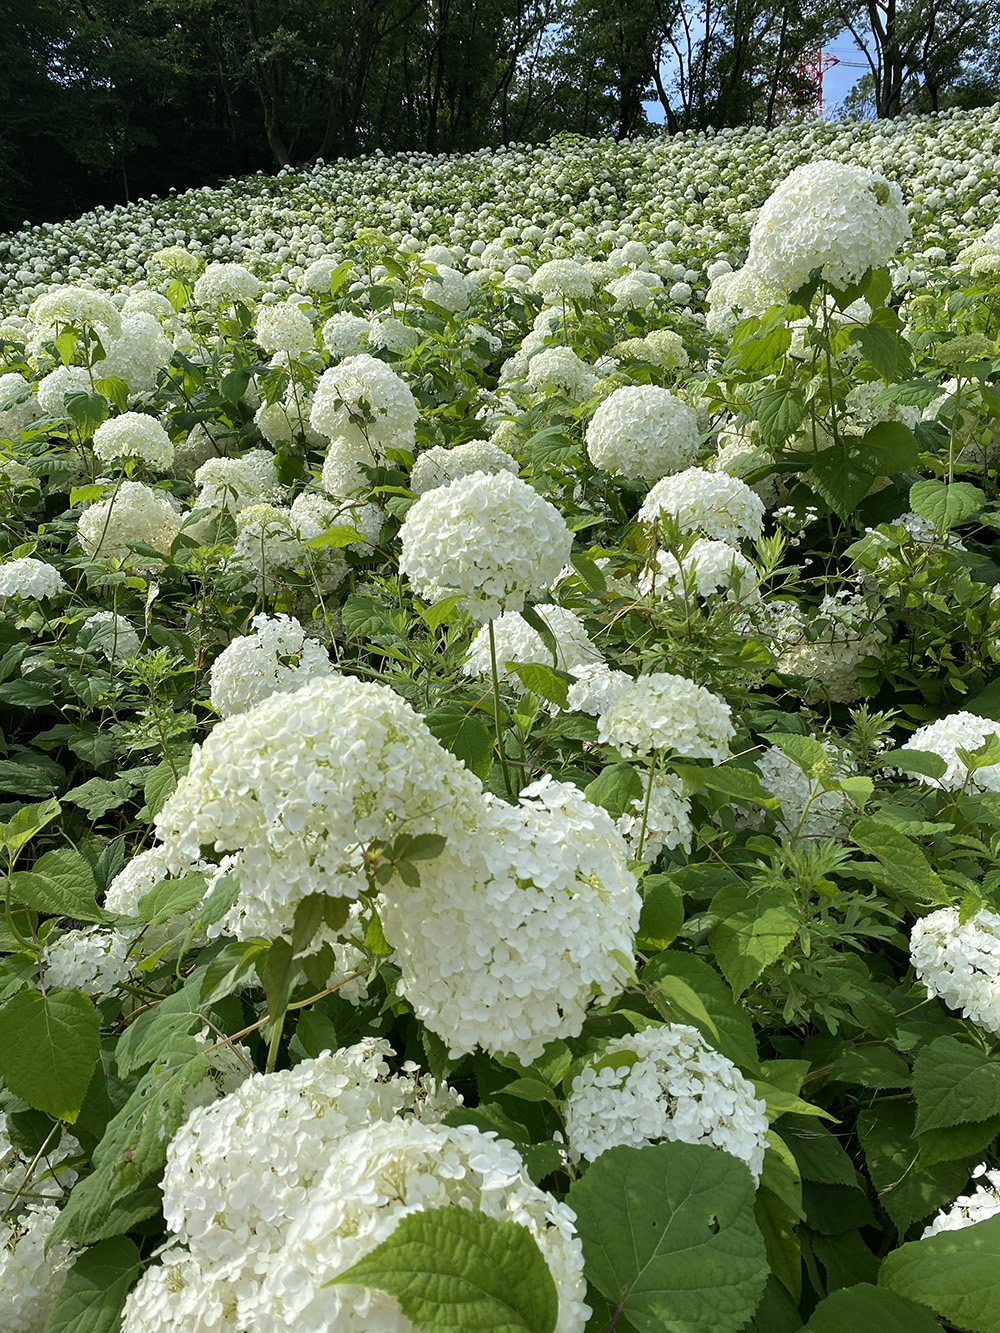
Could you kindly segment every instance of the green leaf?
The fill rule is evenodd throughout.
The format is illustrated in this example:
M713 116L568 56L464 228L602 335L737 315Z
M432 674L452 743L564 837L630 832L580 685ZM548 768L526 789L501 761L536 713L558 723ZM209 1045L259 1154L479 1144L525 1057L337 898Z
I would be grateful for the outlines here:
M254 369L253 365L246 365L229 372L221 378L218 384L219 391L223 399L232 406L237 406L240 400L247 391Z
M365 538L354 527L347 525L339 525L330 528L301 544L310 549L342 548Z
M108 403L100 393L77 392L67 392L64 399L66 410L79 429L82 435L90 436L108 418Z
M576 1213L588 1281L641 1333L737 1333L752 1315L769 1276L764 1242L754 1218L754 1183L744 1163L704 1145L667 1142L646 1148L614 1147L602 1154L570 1188L567 1201Z
M876 424L867 431L862 440L862 446L876 457L884 473L890 475L918 467L920 450L918 443L912 431L900 422L884 421Z
M458 609L463 599L462 595L453 595L442 600L419 612L420 617L431 631L454 620L458 613Z
M16 853L37 833L61 813L59 800L49 799L38 804L20 807L8 822L0 824L0 843L9 853Z
M42 913L90 922L107 922L115 918L96 905L96 884L90 865L82 855L73 848L61 848L44 854L35 864L31 871L15 872L10 876L12 894L20 902Z
M80 807L92 822L98 820L110 810L118 808L128 800L136 789L137 784L130 778L126 777L110 780L94 777L65 793L64 800Z
M683 893L680 887L670 875L645 875L640 886L643 900L637 942L638 947L644 950L659 950L667 948L676 937L684 921Z
M930 1130L985 1120L996 1113L1000 1103L1000 1061L991 1059L980 1047L964 1043L953 1037L941 1036L923 1048L916 1057L913 1069L913 1087L917 1105L916 1133L920 1135Z
M941 779L947 771L947 762L937 753L900 748L896 750L886 752L881 758L881 762L887 767L893 767L907 773L914 773L937 780Z
M73 1123L80 1108L98 1060L100 1040L100 1024L93 1002L78 990L53 986L45 995L33 990L22 990L6 1001L0 1009L0 1074L11 1091L34 1107L54 1117Z
M238 986L253 967L258 957L268 946L264 940L247 941L229 940L211 961L205 971L201 986L200 1004L207 1007L235 991Z
M43 1333L120 1333L121 1313L128 1292L141 1272L140 1254L135 1244L123 1234L102 1241L78 1256L67 1274Z
M901 348L897 339L889 330L873 323L851 330L851 341L859 343L864 357L879 373L884 380L889 381L899 368Z
M801 913L792 890L778 888L759 894L746 892L740 885L721 889L712 900L712 910L723 918L708 937L712 951L735 996L739 998L770 964L779 959L796 935L801 924Z
M869 1329L884 1333L941 1333L941 1326L926 1309L890 1291L864 1283L833 1292L817 1306L802 1333L863 1333Z
M551 655L553 667L557 668L559 654L557 641L550 625L534 606L525 604L520 613L523 619L539 636L546 651Z
M531 1233L521 1223L491 1218L477 1210L450 1205L411 1213L402 1219L387 1239L327 1285L348 1284L372 1287L395 1296L405 1316L428 1333L553 1333L558 1315L558 1300L554 1280Z
M738 350L738 364L742 370L755 374L759 377L767 372L775 362L781 358L791 345L791 330L779 322L768 330L764 329L743 341Z
M766 390L756 404L754 409L763 445L771 452L781 447L799 427L805 415L805 397L802 388L792 388L782 380L775 386Z
M571 564L590 590L600 595L604 594L607 590L607 580L602 570L590 557L580 551L572 551L570 558Z
M365 596L350 596L341 610L341 617L346 637L351 640L358 639L367 640L381 634L394 632L389 608L372 598Z
M909 503L912 510L932 523L939 532L944 532L965 520L982 508L986 502L986 497L978 487L966 482L955 482L950 484L937 480L921 480L910 486Z
M846 521L850 519L858 504L868 493L877 477L875 473L843 445L834 445L816 454L811 467L810 477L815 490L839 516Z
M937 1314L971 1333L1000 1333L1000 1214L963 1229L943 1232L905 1245L886 1256L880 1274L880 1284L900 1295L930 1307Z
M830 1076L831 1080L851 1084L858 1084L864 1087L879 1090L909 1087L911 1082L910 1070L905 1060L890 1048L880 1045L864 1045L849 1048L836 1058Z
M767 735L766 739L788 757L802 770L805 775L811 778L830 770L830 758L821 743L814 738L790 733L775 732Z
M529 438L524 447L524 451L535 468L542 469L552 466L561 466L579 452L581 444L558 427L546 427Z
M51 796L64 784L65 772L61 766L38 754L37 760L30 763L5 760L0 760L0 792L14 795L20 798L27 796Z
M98 393L113 403L118 410L123 413L127 410L129 392L128 383L116 376L106 376L96 380L94 386Z
M219 877L199 909L198 920L202 927L214 924L222 918L236 902L239 894L239 881L237 876L229 874Z
M527 689L559 708L567 707L569 686L572 678L566 673L538 663L519 664L508 661L507 669L513 672Z
M459 759L481 780L488 776L493 760L493 740L491 734L473 711L460 705L444 704L424 716L424 721L430 731L442 745Z
M715 1040L719 1039L719 1029L696 992L681 978L667 974L659 976L654 983L657 990L662 993L669 1003L675 1005L706 1028Z
M882 1101L861 1111L858 1118L858 1133L870 1178L882 1205L898 1230L903 1232L911 1225L926 1218L936 1210L951 1203L968 1182L970 1166L968 1162L951 1161L929 1166L918 1163L913 1131L914 1111L913 1105L900 1101Z
M941 879L932 869L923 850L902 832L876 819L861 820L852 829L851 836L857 844L876 858L887 872L887 881L899 890L915 891L924 899L936 902L950 901L950 895Z
M182 767L175 762L173 769L165 760L157 764L148 775L144 784L145 818L152 821L176 789L177 781L174 770Z
M585 789L584 794L590 802L603 808L616 820L625 814L636 814L634 802L643 800L644 790L641 778L632 764L622 761L605 768Z
M161 924L199 905L205 896L207 886L204 875L193 871L178 880L162 880L139 899L138 914L141 920L149 924Z
M655 958L641 971L644 986L656 986L669 1001L685 1011L710 1045L745 1069L756 1070L758 1063L754 1029L745 1007L734 1002L730 988L719 974L708 962L690 953L669 950ZM692 1002L692 996L699 1002L697 1008Z
M917 1136L920 1165L928 1167L944 1162L974 1159L980 1159L1000 1133L1000 1114L996 1114L984 1120L930 1130Z

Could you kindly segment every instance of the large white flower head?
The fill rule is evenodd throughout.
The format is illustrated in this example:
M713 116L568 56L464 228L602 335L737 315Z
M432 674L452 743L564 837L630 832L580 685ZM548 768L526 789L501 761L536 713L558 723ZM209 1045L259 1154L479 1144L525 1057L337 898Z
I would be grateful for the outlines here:
M104 421L93 435L93 448L95 456L103 462L134 457L156 471L167 471L173 463L174 449L166 430L156 418L144 413L130 411Z
M82 929L69 931L47 939L40 961L47 985L77 988L94 997L110 994L129 974L136 960L128 957L135 934L93 926Z
M972 1194L959 1196L948 1209L942 1209L924 1230L921 1239L946 1231L957 1231L976 1224L1000 1213L1000 1171L990 1168L985 1164L979 1164L972 1173L973 1179L981 1180L985 1179L985 1183L978 1186Z
M597 382L598 376L590 364L585 362L570 348L562 346L549 346L541 349L532 356L527 366L526 377L529 388L538 393L548 390L563 392L571 398L582 401L588 398Z
M41 407L27 380L18 372L0 373L0 439L18 441L21 431L30 426L41 414Z
M540 1055L547 1041L579 1035L589 1002L610 1000L627 978L621 955L631 956L640 903L626 848L608 813L590 803L575 787L546 778L523 791L517 808L496 803L483 819L478 840L462 856L445 854L422 869L419 887L389 886L383 910L383 927L403 973L399 985L420 1019L447 1044L454 1057L480 1047L493 1053L511 1053L527 1064Z
M140 638L133 626L126 618L109 611L99 611L88 616L77 637L77 643L92 653L99 652L109 661L134 656L140 648Z
M339 359L360 353L367 347L372 327L371 320L347 311L342 311L331 316L323 326L321 333L322 341L333 357Z
M572 671L576 682L569 686L567 708L571 711L579 711L595 716L606 711L622 689L632 683L632 679L627 673L611 668L603 661L590 664L577 664Z
M0 1221L0 1326L8 1333L42 1333L51 1314L72 1262L69 1244L61 1243L46 1251L46 1242L59 1215L56 1205L32 1203L20 1217L11 1217Z
M329 1158L327 1169L288 1231L287 1242L264 1282L254 1333L330 1333L416 1333L392 1297L373 1288L346 1285L324 1285L386 1239L403 1217L416 1211L455 1204L524 1225L537 1243L555 1283L559 1303L555 1333L582 1333L591 1310L585 1303L582 1248L576 1235L574 1213L531 1182L513 1145L470 1126L427 1125L411 1118L380 1121L345 1138Z
M847 799L840 791L825 791L819 779L809 777L798 764L776 747L769 746L755 759L763 787L780 801L782 821L786 828L808 838L828 838L840 835L850 814ZM821 742L831 761L831 776L838 779L848 776L851 767L831 741Z
M58 570L50 564L32 557L19 557L0 564L0 602L12 597L35 600L45 597L52 597L69 590Z
M324 646L306 637L305 631L297 620L286 615L272 617L262 614L253 618L252 633L234 639L213 663L211 670L211 702L224 718L245 712L275 693L288 693L316 677L335 674Z
M250 307L255 303L262 289L262 284L248 269L236 263L211 263L194 284L194 298L198 304L216 309L240 302Z
M310 424L310 415L312 403L312 394L304 389L290 385L282 399L272 403L262 403L255 414L254 421L266 440L273 446L291 442L301 435L310 447L321 448L326 444L325 437L313 430Z
M123 311L120 334L108 342L105 359L99 363L97 374L102 378L117 377L125 382L131 394L141 394L151 391L155 387L160 374L170 363L174 350L172 342L167 338L155 314L138 311L126 316ZM156 293L145 293L148 298L156 297ZM173 310L167 301L168 310L172 316Z
M642 755L668 748L687 758L705 758L720 764L728 755L730 741L734 733L730 706L709 690L686 678L669 673L652 673L638 678L622 689L599 718L598 735L601 742L611 744L625 756Z
M43 335L54 333L59 326L72 325L89 330L104 330L104 336L118 336L121 326L120 313L112 300L103 292L75 286L64 286L50 291L35 299L28 314Z
M657 550L655 566L641 571L637 582L639 591L644 595L665 599L683 598L688 580L693 581L696 596L704 598L723 592L730 601L756 600L759 596L756 571L750 561L730 543L699 537L682 557L661 549Z
M598 407L586 430L587 451L591 461L596 467L653 483L694 463L700 443L697 413L666 389L651 384L616 388Z
M577 613L554 604L541 604L534 609L552 632L556 641L557 655L556 665L561 670L574 673L578 667L604 662L603 655L591 640ZM535 663L552 666L552 656L539 634L516 612L506 612L493 622L498 666L501 671L507 661L523 664ZM488 624L478 629L462 667L463 674L475 677L489 677L492 669ZM515 675L509 682L520 693L525 688Z
M79 366L58 366L38 382L37 389L38 406L43 414L56 420L67 420L66 396L78 393L90 393L92 389L91 379L85 367Z
M656 772L646 815L646 823L642 846L638 844L643 822L644 795L632 801L631 812L619 817L615 825L628 844L631 857L652 863L664 849L672 850L679 847L686 851L690 849L693 831L690 800L683 796L681 780L673 774Z
M316 386L309 420L314 430L331 439L345 437L355 443L366 442L373 451L383 454L388 450L413 450L415 445L415 424L419 413L409 385L385 363L367 354L358 354L325 371Z
M959 748L973 753L982 747L990 737L1000 737L1000 722L965 711L959 711L917 729L901 749L938 754L946 763L947 768L941 779L917 774L920 782L949 791L958 790L967 784L970 791L1000 791L1000 764L992 764L971 770L958 753Z
M775 641L776 669L783 674L810 678L814 683L803 691L805 698L821 697L834 702L851 702L860 697L861 689L856 668L868 657L880 657L885 639L884 633L871 625L871 614L861 596L824 596L814 621L796 602L780 600L770 604L767 612L772 618L770 631Z
M400 530L400 570L407 575L416 594L430 603L459 593L468 612L482 623L507 610L520 611L527 597L550 589L569 560L573 536L558 510L518 477L506 471L490 474L477 472L425 493L408 511Z
M509 453L489 441L476 439L450 448L435 446L418 455L411 472L410 487L418 496L458 478L477 472L492 472L507 471L517 475L519 466Z
M957 1010L990 1033L1000 1036L1000 915L983 908L964 923L957 908L941 908L918 920L912 930L910 943L911 961L918 977L932 997L938 996L951 1008Z
M744 539L756 540L762 535L764 506L759 496L739 478L693 466L684 471L663 478L652 487L641 506L638 517L641 522L652 524L663 515L671 516L684 531L699 532L706 537L736 545Z
M122 1314L121 1333L205 1333L240 1333L244 1326L239 1317L238 1294L236 1288L209 1265L203 1265L184 1249L172 1248L162 1255L159 1263L148 1267L127 1297Z
M123 482L109 499L92 504L80 514L77 531L80 543L88 556L104 560L117 559L143 568L159 564L151 555L132 552L131 543L142 543L167 554L182 524L182 516L166 491L153 489L137 482Z
M313 583L323 591L332 591L341 583L347 572L346 562L341 551L334 547L319 549L309 547L307 543L329 527L325 513L315 513L317 505L329 510L333 507L322 497L301 495L290 508L266 504L252 505L236 514L237 536L230 559L233 567L255 571L262 591L272 592L280 588L287 572L294 569L304 569Z
M375 1122L406 1113L433 1122L460 1103L457 1095L411 1073L392 1075L387 1059L393 1052L385 1039L367 1038L353 1046L305 1060L288 1070L251 1076L227 1096L193 1112L170 1143L162 1186L164 1214L169 1227L202 1266L242 1289L263 1279L285 1241L290 1224L309 1206L310 1194L342 1138Z
M583 265L571 259L554 259L541 264L532 276L529 285L532 290L540 294L548 301L558 302L564 299L585 300L594 294L594 278Z
M651 1028L610 1041L599 1062L595 1059L574 1080L566 1111L567 1137L573 1158L593 1161L607 1149L621 1145L640 1147L662 1140L707 1144L728 1152L745 1163L758 1183L764 1162L768 1124L764 1102L756 1097L754 1088L731 1061L713 1049L693 1026L674 1023ZM622 1055L620 1066L612 1057Z
M296 357L313 348L315 339L313 324L296 299L263 306L256 312L255 333L256 341L264 350L272 353L283 352Z
M860 280L868 269L886 264L911 231L900 188L867 168L825 160L800 165L783 181L761 208L751 233L747 266L764 282L789 293L801 287L816 270L832 285L843 288Z
M435 264L433 275L428 275L420 290L420 294L424 300L450 312L457 313L463 311L468 307L471 293L470 283L462 273L446 264Z
M194 479L199 491L193 502L193 509L227 510L234 514L262 501L276 491L278 485L276 468L272 458L270 474L262 477L260 470L248 458L209 458L197 469Z
M183 867L198 859L202 845L237 854L234 872L241 883L236 931L241 939L260 934L273 938L290 929L299 900L314 893L353 899L369 887L362 853L372 845L383 846L401 832L442 834L457 848L471 837L482 807L480 782L433 737L420 717L388 687L343 676L317 678L290 694L276 694L249 711L219 723L192 756L191 767L155 821L170 862Z

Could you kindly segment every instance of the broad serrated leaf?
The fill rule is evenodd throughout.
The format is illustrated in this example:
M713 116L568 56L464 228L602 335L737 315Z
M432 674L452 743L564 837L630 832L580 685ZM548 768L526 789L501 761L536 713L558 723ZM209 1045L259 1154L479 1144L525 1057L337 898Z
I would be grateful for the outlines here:
M730 987L709 963L691 953L669 950L655 958L643 968L641 979L645 987L656 986L669 1002L680 1008L700 1031L710 1045L745 1069L756 1069L758 1061L753 1026L745 1008L734 1001ZM692 1004L692 994L698 1005Z
M428 1333L553 1333L558 1315L558 1299L555 1284L535 1239L523 1224L489 1217L477 1210L450 1205L414 1212L403 1218L388 1238L330 1283L373 1287L393 1295L410 1321Z
M636 814L634 802L642 803L644 795L643 781L633 765L623 761L607 766L585 789L584 794L590 802L603 808L616 820L626 814Z
M924 900L932 902L950 901L950 895L943 882L931 867L926 855L920 847L898 829L876 819L862 820L852 828L851 835L856 844L875 857L887 872L887 879L898 891L915 892Z
M51 798L38 804L22 807L16 811L9 821L0 825L0 843L9 853L16 853L38 832L60 814L61 808L59 801Z
M795 763L807 777L812 777L830 769L830 757L820 742L814 738L791 733L774 732L767 735L767 740Z
M136 790L137 784L127 777L110 780L95 777L65 793L63 800L75 805L84 810L90 820L95 821L111 810L118 808L126 802Z
M805 416L805 398L803 390L783 382L766 390L756 404L754 410L762 442L766 448L772 452L781 447L798 428Z
M712 901L712 910L723 918L708 937L714 956L737 998L758 978L765 968L782 956L802 924L801 911L792 891L779 888L760 894L752 893L748 896L743 888L735 886L721 890Z
M882 1101L861 1111L858 1118L858 1132L869 1176L882 1204L896 1228L903 1233L914 1223L925 1219L936 1210L949 1205L968 1183L970 1166L967 1162L945 1162L932 1166L920 1165L914 1137L914 1106L903 1101Z
M458 614L458 610L463 600L462 595L452 595L419 612L420 618L427 626L432 631L454 620Z
M615 1147L603 1153L571 1187L567 1201L576 1213L588 1281L641 1333L737 1333L752 1315L767 1282L768 1268L764 1242L754 1217L754 1183L744 1163L704 1145L667 1142L645 1148Z
M889 381L897 372L901 363L905 364L905 357L901 357L901 347L896 337L887 329L873 323L861 326L851 331L851 340L860 344L863 356L879 373L883 380Z
M939 532L944 532L968 518L986 504L986 497L980 488L967 482L954 482L950 484L938 480L926 479L915 483L910 487L909 498L910 508L917 514L931 522Z
M127 1236L120 1235L102 1241L78 1256L66 1275L43 1333L119 1333L121 1326L121 1312L128 1292L141 1271L141 1260L138 1248Z
M175 771L180 772L180 767L175 763L173 767L165 761L161 761L149 773L144 783L145 817L151 821L155 818L177 786L177 777Z
M886 1256L879 1276L880 1284L904 1297L930 1307L937 1315L972 1333L1000 1333L1000 1214L957 1231L947 1231L904 1245Z
M521 664L507 661L506 668L518 677L525 688L559 708L567 707L569 688L572 678L566 673L539 663L529 663Z
M191 872L179 880L162 880L139 899L138 914L141 920L149 924L161 924L199 905L205 897L207 887L204 875L197 872Z
M681 888L670 875L645 875L641 883L642 905L637 943L643 950L659 950L667 948L677 936L684 919L683 894Z
M489 773L493 759L493 737L476 715L475 711L453 704L445 704L424 715L424 721L430 731L442 745L459 759L479 778L484 779Z
M912 431L900 422L883 421L870 428L863 437L862 444L878 461L883 472L888 475L918 467L920 450L919 445Z
M886 752L880 759L885 768L895 768L907 773L915 773L938 781L945 775L948 766L946 760L936 753L902 748Z
M884 1333L941 1333L941 1326L925 1308L888 1290L864 1282L832 1293L817 1306L802 1333L867 1333L868 1329Z
M10 877L11 891L16 900L42 913L90 922L107 922L114 917L96 905L96 885L92 871L86 859L73 848L61 848L45 854L37 861L31 871L14 872Z
M814 489L838 516L847 522L860 502L867 495L878 475L867 464L867 456L863 459L852 453L843 445L835 445L819 452L813 460L810 476Z
M863 1045L848 1049L840 1054L834 1062L830 1076L831 1080L879 1090L909 1087L911 1082L910 1069L903 1057L885 1045Z
M604 594L607 590L607 580L601 568L587 555L578 551L571 552L570 560L573 567L590 590L598 594Z
M933 1041L919 1052L913 1065L913 1087L917 1105L915 1132L919 1135L931 1130L986 1120L1000 1109L1000 1060L991 1059L980 1047L962 1042L953 1037L943 1036Z
M98 1060L100 1041L100 1025L97 1013L90 999L77 990L52 986L45 995L33 990L21 990L0 1006L0 1072L8 1088L36 1109L72 1123L79 1111Z

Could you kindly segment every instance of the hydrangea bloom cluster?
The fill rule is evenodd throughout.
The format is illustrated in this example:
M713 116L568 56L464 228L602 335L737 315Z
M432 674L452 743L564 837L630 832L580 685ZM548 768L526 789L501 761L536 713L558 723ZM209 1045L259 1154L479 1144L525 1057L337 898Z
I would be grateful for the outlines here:
M842 833L848 809L844 794L837 791L824 791L819 780L808 777L798 764L776 747L769 746L755 760L763 787L781 802L782 820L785 827L806 838L830 838ZM839 778L847 776L850 769L831 742L825 742L824 747L831 758L832 776Z
M962 922L958 908L941 908L916 921L912 931L910 943L911 961L918 977L932 997L939 996L946 1004L994 1035L1000 1035L1000 915L983 908L967 921Z
M526 369L526 377L529 388L538 393L546 391L557 391L579 401L585 400L591 394L598 377L591 366L582 360L571 348L559 346L542 347L531 358Z
M138 652L140 645L139 635L127 619L112 612L102 611L89 615L78 635L78 642L92 652L99 652L109 660L133 656Z
M173 344L165 334L154 314L138 310L126 316L124 309L119 335L110 340L106 348L107 355L99 367L100 378L115 377L124 381L131 395L146 394L155 388L162 372L170 363L174 350ZM148 292L150 299L158 294ZM171 316L174 312L167 302Z
M1000 1171L990 1168L985 1164L979 1164L972 1173L973 1180L986 1180L970 1194L959 1196L949 1208L940 1210L922 1234L922 1239L943 1232L961 1230L1000 1213Z
M657 550L654 567L644 569L638 577L638 590L645 596L652 595L661 598L683 597L688 580L692 581L696 595L702 599L723 591L730 600L745 601L759 597L756 571L750 561L728 542L698 538L681 558L669 551Z
M314 430L331 439L344 437L358 444L366 443L371 449L384 455L386 450L414 450L417 409L411 390L404 380L383 362L367 354L356 354L324 372L315 389L309 421Z
M681 780L672 774L659 772L655 774L647 812L645 834L641 848L639 843L645 797L636 798L632 803L632 812L619 817L615 825L628 844L632 858L652 863L664 849L671 850L679 847L686 851L690 850L693 833L690 800L683 796Z
M255 303L262 289L262 284L248 269L237 263L211 263L194 284L194 298L201 305L213 308L228 307L238 302L251 307Z
M314 331L312 323L297 301L289 300L261 307L256 313L255 334L257 343L266 351L276 353L281 351L297 357L314 346Z
M0 599L15 597L26 599L37 599L54 596L69 590L58 569L46 562L30 557L19 557L0 564Z
M588 1064L574 1080L566 1111L568 1143L575 1159L595 1160L604 1150L620 1145L639 1147L662 1140L709 1144L732 1154L747 1165L756 1182L761 1179L768 1124L764 1102L756 1097L753 1087L730 1060L713 1050L694 1027L677 1023L652 1028L610 1041L602 1057L601 1069ZM622 1065L615 1067L612 1056L623 1054Z
M1000 764L989 764L972 770L958 754L960 749L971 753L977 751L992 737L1000 738L1000 723L966 711L959 711L917 729L901 749L938 754L948 766L940 779L918 774L918 781L949 791L955 791L966 785L973 791L1000 791Z
M534 609L552 632L556 641L557 653L556 667L573 674L578 667L604 662L603 656L591 640L582 621L576 613L553 604L541 604ZM537 663L552 666L552 656L539 634L516 612L506 612L493 622L498 668L503 671L503 664L509 661L519 664ZM488 677L493 671L488 626L484 625L475 636L463 664L463 674L476 677ZM524 689L517 677L511 677L510 684L520 692Z
M360 353L366 349L372 329L371 320L348 311L341 311L330 317L323 326L321 332L322 342L334 358L339 359Z
M598 720L598 735L601 742L611 744L625 756L643 755L669 748L686 758L705 758L720 764L729 754L729 742L734 733L730 706L714 693L690 680L671 673L652 673L635 679L619 691Z
M517 476L505 471L494 474L477 472L425 493L408 511L400 531L400 570L407 575L417 595L430 603L458 593L473 618L485 623L505 610L520 611L527 596L550 589L569 560L573 537L560 512Z
M688 468L694 463L701 442L696 413L668 390L654 385L636 385L617 388L599 405L586 430L587 451L593 466L628 477L655 482L670 474Z
M863 167L828 161L816 161L799 166L787 176L761 208L751 233L747 267L763 282L787 294L801 287L817 269L824 280L839 288L859 281L868 269L886 264L911 231L899 186Z
M40 415L40 405L35 395L31 392L29 383L20 373L10 372L0 375L0 439L17 441L21 431L27 428Z
M326 650L322 645L308 638L297 620L286 615L272 617L262 614L253 618L252 633L235 638L213 663L211 670L211 702L224 718L245 712L273 694L291 692L315 677L335 674Z
M278 484L273 456L257 449L252 455L261 455L260 461L267 465L263 468L257 465L258 460L248 454L240 458L209 458L195 472L195 483L200 489L193 502L193 509L226 509L235 514L253 505L262 503L266 497L276 491Z
M107 499L92 504L81 513L77 530L80 544L88 556L105 560L117 560L142 567L151 567L159 563L153 556L133 551L132 544L141 543L163 553L168 553L184 519L166 491L153 489L139 482L126 481Z
M671 516L685 532L697 532L709 538L736 545L744 539L757 540L762 534L764 507L759 496L739 478L695 467L658 480L647 495L639 511L639 520L651 525L663 515Z
M70 325L88 329L99 328L116 337L120 331L120 313L111 299L104 293L80 286L60 286L49 291L35 300L30 308L30 318L39 329L53 332L61 326Z
M135 458L157 471L167 471L173 462L174 448L166 431L157 419L144 413L127 412L102 422L93 435L94 456L104 462L125 458Z
M111 993L128 975L134 962L128 956L135 934L94 926L62 933L47 940L41 962L48 985L79 988L93 997Z
M299 900L316 892L352 900L368 887L362 852L372 844L385 845L403 828L410 834L439 833L461 848L474 828L481 798L478 780L436 741L416 712L387 687L336 675L315 679L291 693L274 695L249 711L221 722L193 753L190 768L155 820L172 868L184 868L198 859L202 845L235 854L235 872L241 884L234 930L240 939L260 935L274 938L290 928Z
M590 1000L615 994L626 974L615 953L630 955L640 907L635 878L627 868L627 849L607 813L589 803L575 787L546 778L524 790L518 807L495 804L481 815L478 838L468 847L446 852L421 870L420 885L387 891L382 924L402 970L401 988L420 1019L448 1045L453 1057L476 1049L514 1054L525 1064L538 1057L547 1041L579 1034Z
M477 472L489 473L507 471L517 475L518 463L504 450L487 440L473 440L466 443L448 448L435 446L419 455L411 470L410 487L418 496L461 477Z
M815 617L811 617L796 602L778 601L769 605L767 613L771 618L770 632L775 642L776 669L785 675L806 677L814 683L803 691L806 698L820 697L835 702L852 702L860 697L861 689L856 670L866 658L881 656L885 635L871 626L868 608L860 597L827 596L822 601Z
M572 671L576 681L569 687L567 705L569 710L582 712L596 716L606 711L622 689L632 683L632 678L627 673L611 668L603 661L590 664L577 664Z
M594 286L593 277L583 265L571 259L554 259L542 263L535 271L531 278L530 287L547 299L556 301L564 299L577 300L585 300L593 294Z

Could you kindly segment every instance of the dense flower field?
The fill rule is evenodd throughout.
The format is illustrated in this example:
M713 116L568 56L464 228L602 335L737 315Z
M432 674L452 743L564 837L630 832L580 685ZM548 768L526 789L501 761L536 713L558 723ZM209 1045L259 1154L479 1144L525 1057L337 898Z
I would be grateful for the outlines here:
M150 202L0 239L0 728L0 837L6 872L0 944L0 1327L13 1333L751 1333L1000 1330L1000 222L1000 112L869 125L824 125L630 144L576 142L457 158L374 158Z

